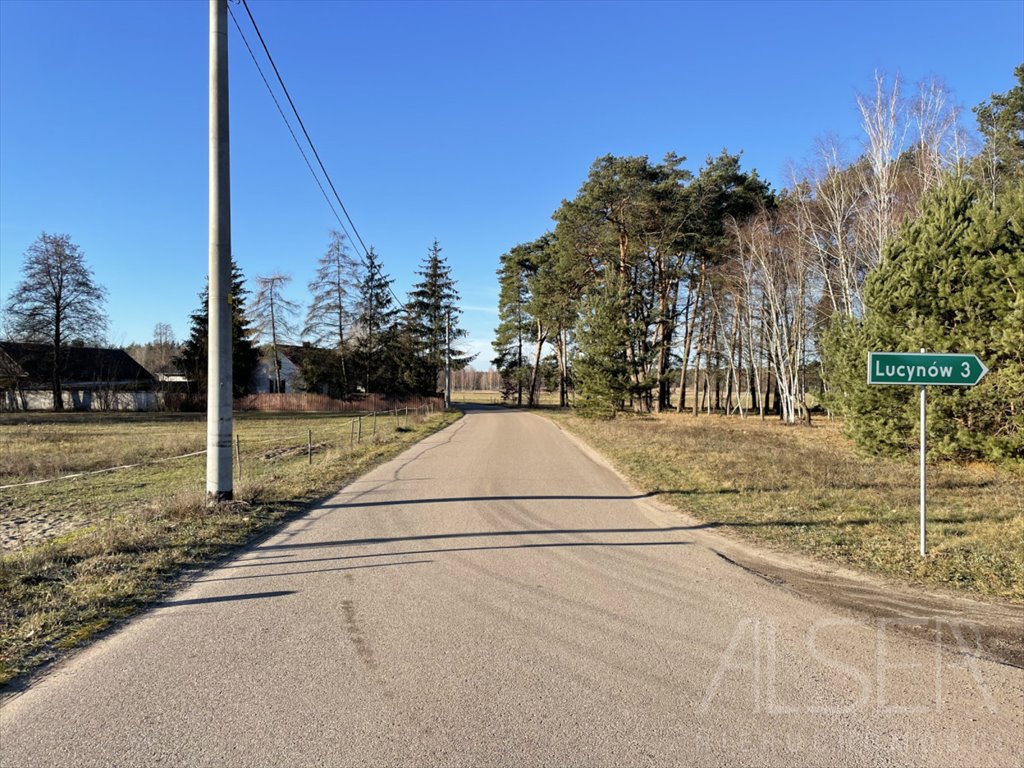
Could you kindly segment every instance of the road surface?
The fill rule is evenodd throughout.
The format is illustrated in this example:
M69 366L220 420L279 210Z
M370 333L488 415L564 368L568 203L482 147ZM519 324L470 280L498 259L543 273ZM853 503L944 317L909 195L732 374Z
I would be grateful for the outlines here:
M880 625L831 612L722 559L681 519L651 505L551 423L528 413L470 406L465 417L349 486L332 499L77 656L0 709L0 760L3 766L741 766L1019 766L1024 756L1024 671L894 633ZM963 648L980 641L965 630Z

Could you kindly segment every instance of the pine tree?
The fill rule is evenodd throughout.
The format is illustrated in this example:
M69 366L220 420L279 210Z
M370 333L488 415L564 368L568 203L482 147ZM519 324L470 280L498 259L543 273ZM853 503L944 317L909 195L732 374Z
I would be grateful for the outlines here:
M233 394L236 398L245 394L259 359L259 352L252 340L253 334L246 316L246 298L249 294L245 286L245 277L232 257L232 280L229 303L232 308L232 360ZM199 295L201 302L200 307L190 315L191 327L190 337L182 347L181 353L174 362L188 377L193 396L206 393L208 353L209 316L208 311L208 284Z
M536 316L540 327L545 329L548 341L554 348L554 359L560 407L568 406L568 396L571 385L571 371L570 358L574 345L576 320L579 313L580 296L587 283L584 263L574 257L570 249L563 246L554 232L549 232L538 241L541 245L543 257L538 263L536 272L528 277L529 293L528 312Z
M823 343L833 405L846 417L845 429L860 445L875 452L913 451L917 441L917 394L914 387L866 385L866 364L868 351L919 351L975 353L991 370L978 386L967 388L929 387L928 449L933 455L980 456L991 458L1024 457L1024 291L1024 188L1007 189L991 200L966 181L952 179L924 200L920 217L905 226L887 249L883 263L870 274L865 287L865 316L863 321L850 320L832 325Z
M1015 68L1016 85L1004 94L993 94L990 100L974 108L980 132L986 143L974 162L980 171L979 175L995 190L1004 189L1024 183L1024 63Z
M491 344L497 356L491 361L501 376L503 400L515 399L516 405L523 405L523 391L529 376L529 369L524 356L524 347L531 339L533 323L527 309L530 298L528 280L533 268L529 243L515 247L501 257L497 273L499 281L499 324L495 331L495 339Z

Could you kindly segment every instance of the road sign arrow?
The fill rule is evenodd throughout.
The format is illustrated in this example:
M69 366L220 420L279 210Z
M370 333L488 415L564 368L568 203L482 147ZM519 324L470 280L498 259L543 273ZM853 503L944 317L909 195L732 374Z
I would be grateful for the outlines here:
M947 353L918 353L868 352L868 384L916 385L921 386L972 386L977 384L989 370L975 354Z

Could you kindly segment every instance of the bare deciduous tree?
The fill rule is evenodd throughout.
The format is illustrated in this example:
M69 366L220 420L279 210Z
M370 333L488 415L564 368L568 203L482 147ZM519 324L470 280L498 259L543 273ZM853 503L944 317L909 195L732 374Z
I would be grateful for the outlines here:
M814 255L821 290L829 312L858 317L862 310L861 287L867 268L863 258L863 249L858 249L856 241L858 207L861 200L861 190L857 173L851 171L843 161L838 143L833 137L818 142L818 163L807 175L806 181L794 178L792 183L793 199L801 225L800 230L807 236L806 244Z
M909 109L916 133L915 159L916 170L919 177L922 194L934 188L950 169L960 165L964 148L964 139L958 127L959 109L952 102L949 90L939 78L929 78L918 83L916 96Z
M291 276L278 273L273 275L256 277L257 291L250 313L256 331L262 341L270 343L274 364L276 391L281 392L282 388L279 344L292 340L297 336L296 319L299 308L297 303L284 297L283 289L291 280Z
M331 239L327 251L319 260L316 276L308 285L311 296L311 302L307 310L303 335L318 345L329 344L336 349L340 357L343 391L348 391L346 364L346 336L354 318L351 294L358 281L357 265L346 249L344 234L331 230Z
M865 163L862 184L867 211L862 218L864 226L862 240L867 247L866 258L872 267L881 262L884 247L899 225L899 208L897 204L897 189L902 153L906 137L907 126L902 117L899 77L895 77L890 88L883 73L876 72L874 94L870 96L859 94L856 101L862 117L862 126L866 135L865 148Z
M26 251L22 279L9 296L6 305L6 325L10 337L24 341L49 343L52 348L52 376L53 410L63 410L61 367L61 349L68 340L101 340L108 322L104 311L105 289L94 281L93 273L85 264L84 255L68 234L43 234Z

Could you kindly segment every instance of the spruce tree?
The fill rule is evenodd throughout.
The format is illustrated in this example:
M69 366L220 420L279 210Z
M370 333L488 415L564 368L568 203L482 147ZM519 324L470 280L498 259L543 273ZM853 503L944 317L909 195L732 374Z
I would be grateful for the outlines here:
M434 395L438 392L439 378L445 367L449 344L453 369L461 369L473 359L456 347L458 340L466 337L468 332L458 326L462 312L458 305L460 298L450 267L442 256L440 244L435 240L417 274L422 278L410 292L407 306L406 337L412 353L408 361L407 375L409 387L419 394Z
M397 324L398 309L394 303L390 287L393 280L383 273L380 260L372 247L368 250L364 276L357 287L356 318L359 333L355 346L355 361L357 372L357 380L367 393L395 394L403 389L400 370L399 345L401 338Z
M582 299L580 316L577 327L579 354L575 364L576 408L581 415L590 418L613 418L631 387L630 364L621 343L622 318L624 313L621 295L617 282L613 277L602 287L593 289Z
M233 394L236 398L245 394L259 359L259 352L252 340L254 334L246 315L246 299L249 293L245 286L245 277L232 257L232 282L229 300L232 311L232 360ZM190 382L190 389L193 395L201 395L206 392L208 353L209 314L208 283L199 295L202 305L190 315L191 330L189 339L184 343L180 354L175 360L176 365L185 373Z

